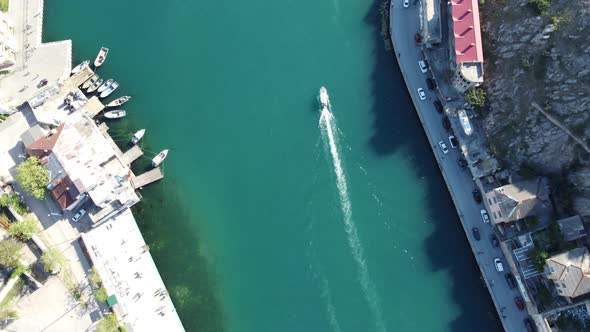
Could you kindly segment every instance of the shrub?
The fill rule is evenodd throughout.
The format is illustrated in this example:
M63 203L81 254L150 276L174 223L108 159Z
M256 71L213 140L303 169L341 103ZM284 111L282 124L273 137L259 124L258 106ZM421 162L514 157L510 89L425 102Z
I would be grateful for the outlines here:
M118 329L118 323L114 315L112 314L108 314L100 319L97 324L96 326L98 332L116 332Z
M551 1L549 0L528 0L528 5L539 15L543 14L545 12L551 8Z
M21 197L16 194L12 194L8 195L2 195L0 198L0 206L5 207L10 207L14 209L19 215L23 215L29 212L28 207L21 202Z
M545 264L545 260L549 258L549 256L548 252L539 250L538 249L534 249L534 250L529 251L528 255L533 265L537 270L537 271L542 272Z
M16 241L12 240L5 240L0 242L0 264L10 268L17 267L20 263L21 255L20 251L22 247L22 244Z
M106 302L108 297L108 295L105 288L104 287L100 287L95 291L94 295L96 299L97 300L101 302Z
M41 259L45 270L52 273L56 273L60 271L63 266L67 263L67 260L59 250L55 248L49 248L41 257Z
M34 234L38 232L39 228L36 220L28 218L22 221L18 221L11 224L8 231L9 235L18 239L22 241L26 241L30 239Z
M486 93L483 89L479 88L478 88L467 91L464 95L465 101L469 104L475 107L480 108L484 106L486 102Z

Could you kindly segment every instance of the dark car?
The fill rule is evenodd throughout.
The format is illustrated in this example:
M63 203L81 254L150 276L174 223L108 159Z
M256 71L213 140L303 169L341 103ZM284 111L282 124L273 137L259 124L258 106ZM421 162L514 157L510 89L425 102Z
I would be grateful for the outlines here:
M505 277L508 284L511 289L515 288L516 286L516 281L514 275L511 273L506 273Z
M442 103L438 100L437 99L434 103L435 108L437 112L442 113L443 113L444 109Z
M447 117L443 117L442 122L443 127L447 130L451 130L451 125L450 121Z
M416 33L415 36L415 43L417 46L421 44L421 35L418 33Z
M427 86L429 90L434 90L435 86L436 85L434 80L431 78L427 78L426 81Z
M490 236L490 240L492 244L494 247L498 247L499 246L499 242L495 234L491 234Z
M475 239L478 241L480 240L480 235L479 231L475 226L473 229L472 227L472 232Z
M457 162L459 166L459 167L464 168L467 166L467 161L465 159L461 158L457 160Z
M525 305L524 301L520 296L516 296L514 299L516 305L519 310L522 311L525 309Z
M524 321L525 326L527 330L527 332L535 332L536 330L535 326L531 318L525 318Z
M482 201L482 196L480 192L477 188L474 188L474 190L472 192L474 200L478 203L481 203Z
M47 79L43 79L37 84L37 88L40 88L45 86L46 84L47 86L48 81Z

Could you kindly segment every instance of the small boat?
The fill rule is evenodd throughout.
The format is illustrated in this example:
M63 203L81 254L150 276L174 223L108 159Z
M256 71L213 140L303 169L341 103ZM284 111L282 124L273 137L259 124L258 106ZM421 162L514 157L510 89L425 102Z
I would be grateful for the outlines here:
M472 131L472 127L471 125L468 117L465 110L459 110L458 112L458 116L462 127L464 131L464 132L467 136L471 135Z
M162 163L163 161L167 156L169 150L167 149L161 152L155 157L152 160L152 166L155 167L156 167Z
M329 96L326 88L322 86L320 89L320 102L322 106L322 108L327 108L329 105Z
M104 116L107 118L112 119L117 119L126 116L126 111L124 110L115 110L111 111L105 112Z
M108 107L116 107L121 105L130 100L132 98L129 96L123 96L112 101L105 106Z
M98 67L102 65L106 59L109 49L105 47L102 47L99 52L94 62L94 66L98 68Z
M119 87L119 83L115 81L100 94L100 98L105 98L108 96Z
M86 89L99 79L99 76L96 74L94 74L94 75L83 83L82 88L82 89Z
M89 60L86 60L76 66L72 69L71 74L75 74L79 72L83 67L88 65L89 64Z
M104 80L102 79L98 79L98 80L90 85L87 90L88 93L91 93L98 89L98 87L102 85Z
M145 133L145 129L141 129L135 133L131 139L131 144L137 144L141 139L143 137Z
M111 85L114 81L113 79L109 79L101 85L98 89L98 90L96 91L100 93L106 89L111 86Z

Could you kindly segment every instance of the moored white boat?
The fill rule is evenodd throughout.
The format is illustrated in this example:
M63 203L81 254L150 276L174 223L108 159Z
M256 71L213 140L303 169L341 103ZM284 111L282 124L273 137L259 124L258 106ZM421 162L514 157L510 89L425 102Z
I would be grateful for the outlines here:
M98 89L97 92L101 93L102 92L113 84L114 80L113 79L109 79L101 85Z
M155 156L152 160L152 166L155 167L156 167L162 163L165 158L166 158L169 151L168 149L161 151L156 157Z
M104 116L107 118L112 119L122 118L122 117L126 116L126 111L124 110L115 110L111 111L105 112Z
M141 129L135 133L131 139L131 144L136 144L141 140L145 133L145 129Z
M320 89L320 102L322 106L322 108L325 108L329 106L329 96L326 88L322 86Z
M76 66L72 69L71 74L75 74L79 72L83 67L88 65L89 64L89 60L86 60Z
M88 93L91 93L98 89L103 83L105 81L102 79L98 79L98 80L89 86L87 90Z
M82 88L83 89L87 89L100 78L99 77L97 74L94 74L94 75L83 83Z
M121 97L116 99L107 104L106 107L116 107L121 105L131 99L131 97L129 96L123 96Z
M100 98L105 98L108 96L119 87L119 83L115 81L111 84L111 85L104 90L100 95Z
M109 49L105 47L101 47L101 49L98 54L94 62L94 66L97 67L101 66L104 62L106 59Z
M460 110L458 111L458 115L460 122L460 123L466 135L468 135L468 136L472 134L472 127L471 125L468 117L465 110Z

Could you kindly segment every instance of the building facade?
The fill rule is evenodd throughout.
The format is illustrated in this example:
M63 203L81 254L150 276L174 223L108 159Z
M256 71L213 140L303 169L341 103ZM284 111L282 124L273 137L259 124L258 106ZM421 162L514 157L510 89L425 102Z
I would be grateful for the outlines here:
M590 255L587 248L586 247L576 248L567 252L555 255L546 260L546 264L544 268L545 276L554 282L556 288L560 296L568 298L574 298L586 294L590 292Z
M9 69L16 64L16 42L15 35L14 24L11 18L7 14L0 11L0 71L4 71Z

